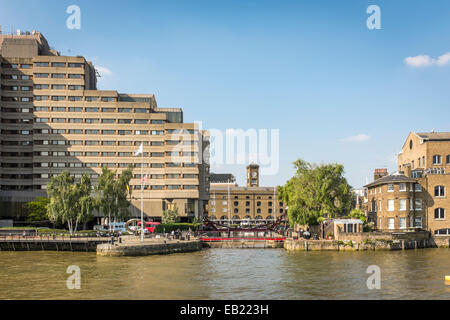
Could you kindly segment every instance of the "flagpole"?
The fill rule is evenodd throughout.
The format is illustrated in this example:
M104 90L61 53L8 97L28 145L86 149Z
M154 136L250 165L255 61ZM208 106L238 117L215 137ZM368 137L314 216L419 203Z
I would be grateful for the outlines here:
M144 230L143 213L143 164L144 160L143 151L141 153L141 242L145 241L144 240Z

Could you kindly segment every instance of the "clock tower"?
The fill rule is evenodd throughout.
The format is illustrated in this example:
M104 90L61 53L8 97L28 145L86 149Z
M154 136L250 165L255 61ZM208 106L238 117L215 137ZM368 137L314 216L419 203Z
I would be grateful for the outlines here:
M247 187L259 187L259 165L253 163L247 166Z

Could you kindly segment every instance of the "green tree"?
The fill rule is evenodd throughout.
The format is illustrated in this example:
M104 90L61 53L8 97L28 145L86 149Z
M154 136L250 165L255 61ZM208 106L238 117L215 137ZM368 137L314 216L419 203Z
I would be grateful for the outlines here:
M36 197L36 199L32 201L25 204L25 206L29 213L27 217L26 221L30 222L45 221L49 220L49 218L47 212L47 206L50 202L51 201L47 198L43 197Z
M175 223L178 221L179 217L178 209L176 204L172 210L168 209L169 210L164 210L162 214L162 223L165 224L171 223Z
M48 216L50 220L55 223L67 223L70 234L77 230L78 224L88 221L92 218L91 213L95 206L95 202L91 195L92 187L90 179L86 174L83 174L79 182L75 183L74 176L73 178L67 170L52 178L47 187L47 193L50 201L47 207Z
M98 183L95 189L96 195L96 205L101 214L108 217L108 220L110 224L110 231L111 229L111 223L120 220L128 219L130 215L128 208L131 204L127 197L132 194L127 192L127 187L132 177L132 166L130 166L125 170L124 170L118 179L115 180L116 172L106 167L103 168L101 174L98 179Z
M353 196L351 191L351 187L343 176L344 172L343 166L339 164L312 164L299 159L293 163L296 170L295 175L283 186L278 186L278 198L288 205L288 216L290 224L312 225L316 224L325 218L332 218L345 215L351 210Z
M367 223L367 219L366 215L363 210L358 209L354 209L350 211L349 217L352 218L359 219L365 224Z

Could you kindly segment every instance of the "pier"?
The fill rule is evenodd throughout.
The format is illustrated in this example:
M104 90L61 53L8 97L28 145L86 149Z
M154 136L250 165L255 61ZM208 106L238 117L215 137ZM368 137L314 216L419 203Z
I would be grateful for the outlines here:
M109 238L89 237L80 237L60 236L56 237L48 236L44 237L40 236L2 236L0 239L0 251L62 251L85 252L96 252L97 246L99 244L107 243L110 239Z

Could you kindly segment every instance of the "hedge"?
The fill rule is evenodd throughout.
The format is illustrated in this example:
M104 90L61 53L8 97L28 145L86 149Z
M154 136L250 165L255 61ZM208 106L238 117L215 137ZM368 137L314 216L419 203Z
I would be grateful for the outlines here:
M156 226L155 231L157 233L170 233L179 229L179 230L184 231L188 231L190 227L191 231L197 231L201 224L199 223L169 223L167 224L161 224Z

